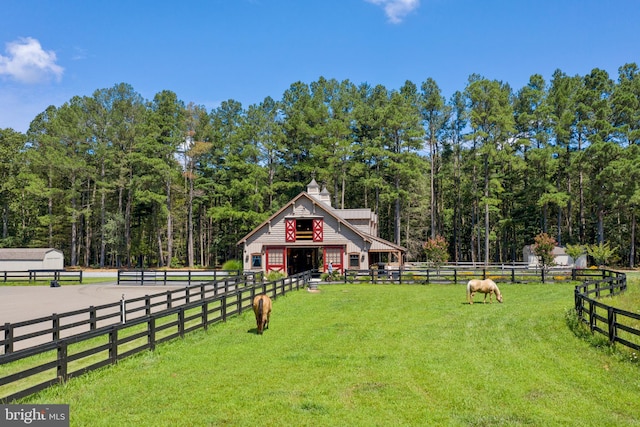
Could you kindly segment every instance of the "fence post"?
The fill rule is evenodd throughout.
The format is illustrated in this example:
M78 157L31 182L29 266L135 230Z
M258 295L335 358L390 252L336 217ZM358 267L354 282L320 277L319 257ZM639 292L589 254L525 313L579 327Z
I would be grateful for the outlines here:
M67 366L68 362L67 355L67 345L66 341L62 341L58 343L57 350L57 375L58 379L61 384L67 380L68 374Z
M178 314L178 329L180 338L184 338L185 322L185 317L184 308L180 307Z
M109 333L109 341L110 345L109 352L109 358L112 364L115 364L117 361L118 350L117 352L118 345L117 340L118 340L117 336L118 336L117 330L118 332L117 326L114 326Z
M226 322L227 302L227 296L225 293L220 300L221 306L220 305L221 311L221 320L224 322Z
M147 325L149 336L149 346L152 351L155 349L156 339L156 332L155 317L152 317L148 320Z
M11 324L9 323L5 323L4 327L5 331L5 339L4 354L7 354L13 352L13 328Z
M60 330L60 322L58 314L54 313L53 312L52 319L52 340L56 342L59 338Z
M483 279L484 281L487 277L486 273L486 269L484 266L482 270L483 272Z
M145 295L145 312L146 316L150 316L151 314L151 299L149 295Z
M515 269L513 266L511 269L511 282L514 283L515 283Z
M90 306L90 330L95 330L96 328L96 310L94 306Z
M203 298L203 301L201 307L202 311L201 316L202 314L202 319L203 329L206 330L208 329L208 304Z
M122 294L121 301L121 322L122 324L126 323L126 302L124 296L124 294Z
M167 299L166 303L167 305L167 309L173 308L172 307L172 295L171 291L167 291L166 296L167 294Z
M614 307L608 306L608 329L609 341L612 345L615 341L616 337L616 313L614 309Z

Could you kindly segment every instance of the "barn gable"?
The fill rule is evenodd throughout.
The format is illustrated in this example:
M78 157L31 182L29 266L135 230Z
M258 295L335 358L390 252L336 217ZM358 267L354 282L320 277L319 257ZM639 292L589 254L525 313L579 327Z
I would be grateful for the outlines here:
M368 209L338 210L331 207L330 196L325 187L321 192L313 179L306 192L302 192L237 243L243 247L245 270L279 271L286 274L290 274L311 269L327 270L330 262L333 269L339 271L346 269L368 269L370 264L388 260L390 264L400 265L404 248L379 238L371 233L377 233L377 217Z

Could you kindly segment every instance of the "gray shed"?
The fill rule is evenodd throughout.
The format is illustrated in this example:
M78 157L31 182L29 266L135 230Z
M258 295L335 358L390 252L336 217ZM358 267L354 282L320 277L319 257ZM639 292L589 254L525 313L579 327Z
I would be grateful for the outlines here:
M31 270L64 270L64 256L62 251L51 248L0 248L0 271L18 271L23 272Z

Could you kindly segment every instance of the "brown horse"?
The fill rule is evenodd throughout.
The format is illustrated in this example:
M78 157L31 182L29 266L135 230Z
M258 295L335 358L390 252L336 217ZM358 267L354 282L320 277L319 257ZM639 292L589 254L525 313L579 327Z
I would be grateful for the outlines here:
M473 304L473 298L476 292L484 293L484 303L486 303L487 294L489 295L490 303L492 303L492 295L495 294L497 302L503 303L503 298L501 293L494 281L490 279L482 280L473 279L468 282L467 287L467 299L469 304Z
M255 296L253 303L253 309L255 314L257 325L257 334L263 334L264 329L268 329L268 327L271 311L272 305L272 301L267 295L264 294Z

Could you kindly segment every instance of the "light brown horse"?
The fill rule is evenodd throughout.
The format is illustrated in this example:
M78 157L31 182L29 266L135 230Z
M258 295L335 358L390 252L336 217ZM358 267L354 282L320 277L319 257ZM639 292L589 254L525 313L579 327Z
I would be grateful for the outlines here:
M253 309L255 314L257 325L257 334L263 334L264 329L268 329L268 327L272 306L272 301L267 295L263 294L255 296L253 303Z
M487 294L489 295L490 303L492 303L492 295L495 294L497 302L503 303L503 298L501 293L497 286L493 280L489 279L481 280L473 279L468 282L467 287L467 299L469 304L473 304L473 298L476 292L484 293L484 303L486 303Z

